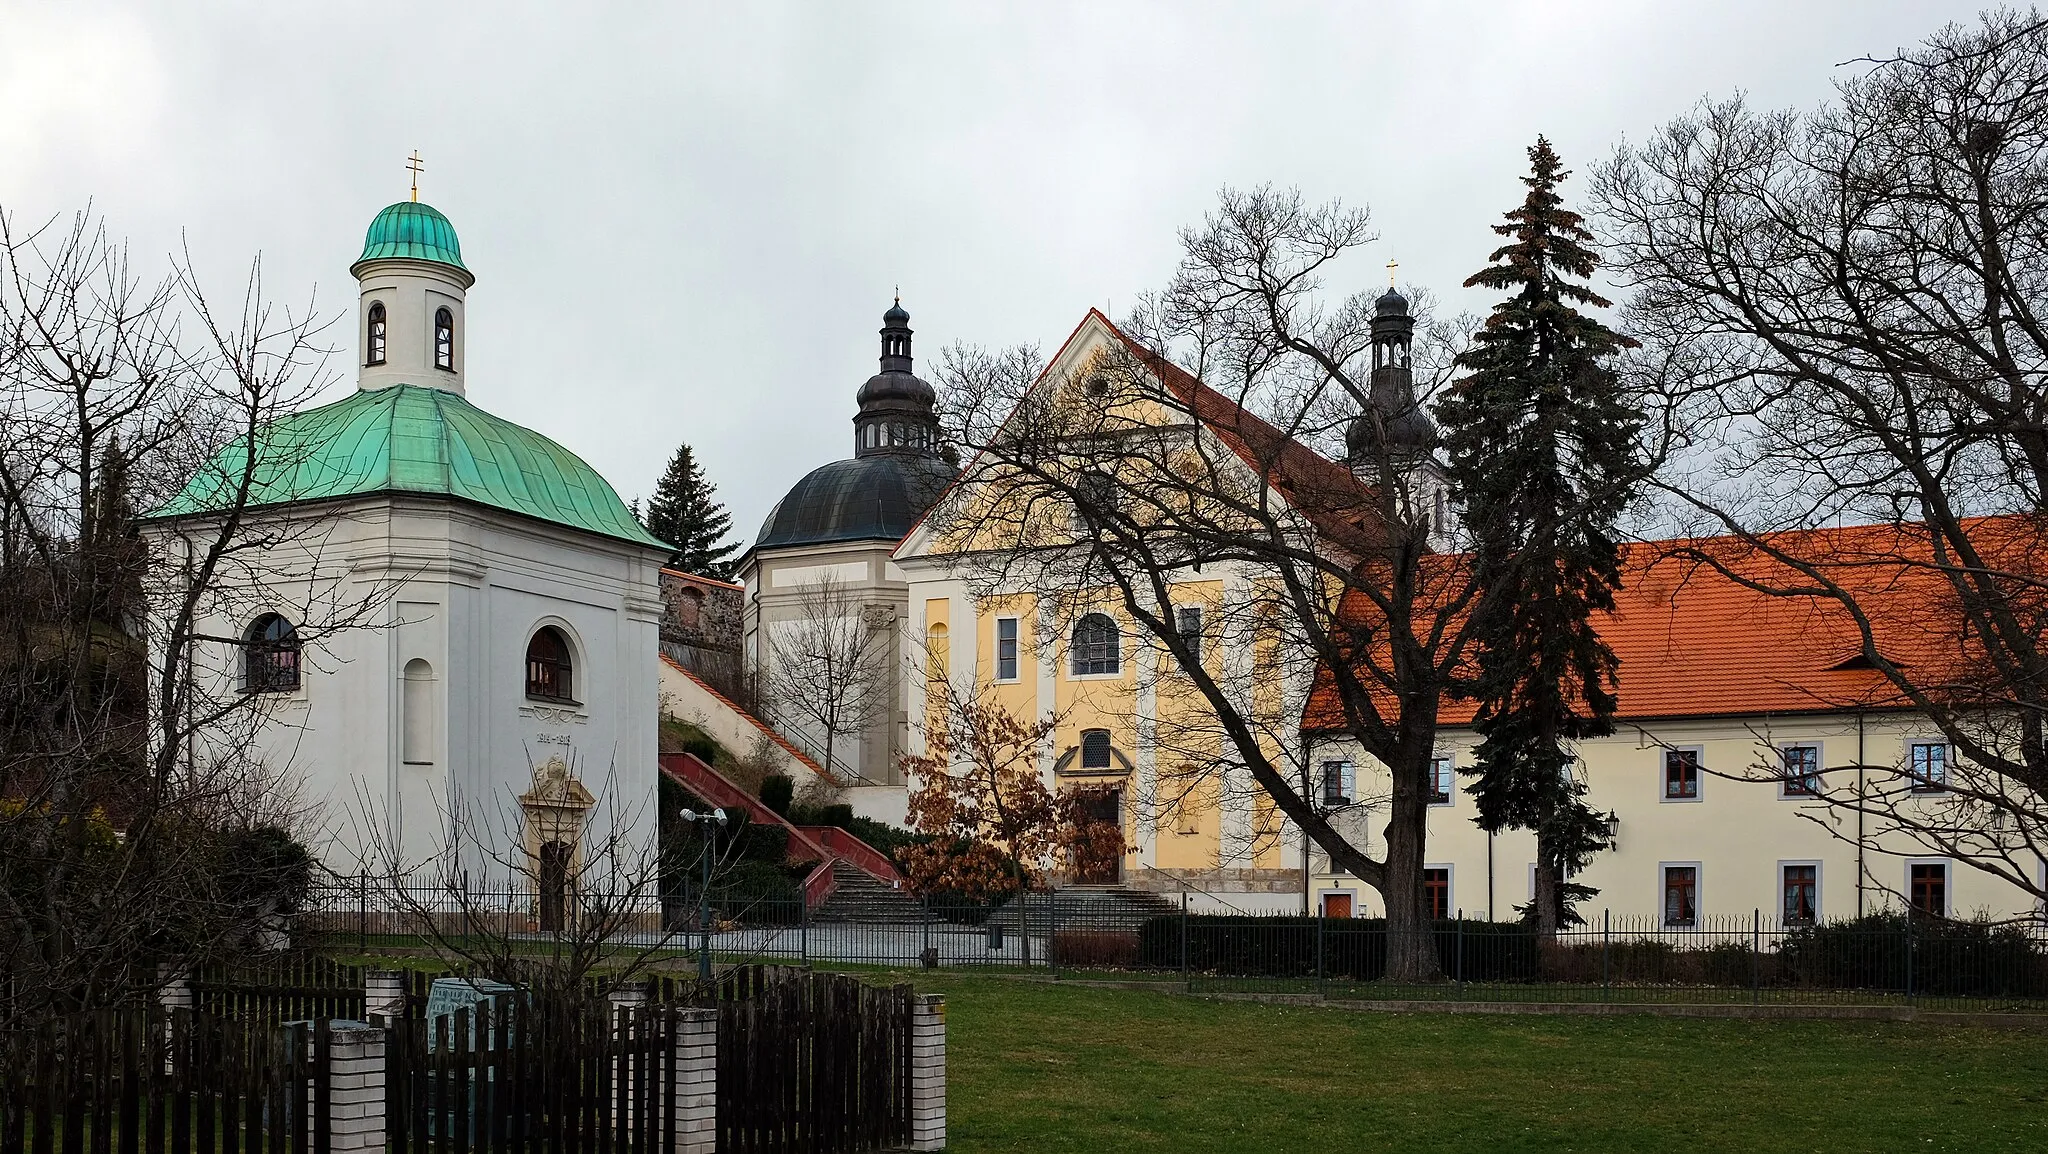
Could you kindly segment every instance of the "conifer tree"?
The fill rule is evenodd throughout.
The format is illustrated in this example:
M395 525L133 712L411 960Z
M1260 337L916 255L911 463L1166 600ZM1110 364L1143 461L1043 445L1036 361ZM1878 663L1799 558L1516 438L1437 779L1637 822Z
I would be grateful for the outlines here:
M1568 879L1609 843L1604 826L1584 800L1585 787L1573 770L1573 742L1611 733L1617 659L1591 624L1592 614L1612 608L1621 568L1616 524L1642 477L1635 443L1641 418L1625 401L1618 376L1605 362L1631 343L1574 306L1608 307L1585 283L1599 264L1580 216L1564 207L1556 187L1568 174L1545 138L1528 151L1527 197L1494 231L1511 238L1466 285L1507 291L1460 362L1468 370L1438 407L1451 485L1461 501L1474 552L1476 673L1461 689L1478 703L1474 727L1481 739L1471 771L1483 829L1532 828L1539 843L1532 919L1545 937L1579 920L1570 906L1595 892Z
M722 504L713 499L717 490L705 478L689 444L680 444L647 504L645 523L648 531L676 548L668 564L683 571L722 580L730 579L732 564L730 558L740 545L726 539L731 530L731 517Z

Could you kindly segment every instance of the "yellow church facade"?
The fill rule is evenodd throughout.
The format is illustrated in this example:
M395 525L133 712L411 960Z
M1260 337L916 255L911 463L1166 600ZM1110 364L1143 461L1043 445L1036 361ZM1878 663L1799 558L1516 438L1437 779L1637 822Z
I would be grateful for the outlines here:
M892 558L909 584L909 625L904 667L927 684L927 716L909 717L912 753L921 753L939 703L928 686L945 677L958 693L979 693L1021 721L1052 720L1056 725L1040 753L1040 771L1055 790L1088 793L1095 816L1114 819L1123 834L1122 868L1094 876L1059 876L1067 884L1115 884L1164 892L1187 892L1199 904L1216 897L1237 908L1300 909L1306 874L1301 841L1242 767L1232 764L1211 712L1149 632L1128 619L1116 590L1048 585L1045 565L1009 565L1017 541L992 525L1019 526L990 507L1003 499L979 488L971 462L960 485L912 530ZM1253 672L1270 640L1231 626L1255 587L1256 575L1232 564L1178 574L1170 583L1176 629L1197 640L1204 665L1216 674ZM1127 351L1129 339L1092 311L1048 365L1042 382L1083 379L1090 364ZM1298 723L1309 685L1251 678L1275 758L1301 742ZM1080 531L1052 509L1037 522L1035 539L1054 548ZM1172 408L1136 400L1123 406L1134 425L1183 420Z

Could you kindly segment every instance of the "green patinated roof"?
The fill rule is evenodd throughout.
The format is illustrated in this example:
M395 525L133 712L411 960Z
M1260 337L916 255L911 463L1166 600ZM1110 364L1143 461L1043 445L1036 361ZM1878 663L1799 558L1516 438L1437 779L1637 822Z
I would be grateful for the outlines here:
M575 454L542 435L486 413L456 394L428 387L397 385L372 391L360 391L343 400L282 418L258 433L259 455L248 506L253 507L390 492L448 496L651 547L669 549L641 526L608 483ZM248 455L247 440L239 439L219 452L176 497L149 515L152 519L204 514L226 508Z
M459 240L452 225L442 213L428 205L412 201L401 201L384 208L372 221L367 231L364 248L357 263L373 259L400 258L428 260L449 264L467 271L462 261Z

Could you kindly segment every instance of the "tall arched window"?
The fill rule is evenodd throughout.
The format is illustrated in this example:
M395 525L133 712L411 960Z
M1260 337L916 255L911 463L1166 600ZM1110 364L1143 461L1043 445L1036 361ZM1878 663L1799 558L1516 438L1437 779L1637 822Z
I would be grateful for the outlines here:
M367 348L366 363L372 365L385 364L387 351L387 318L385 306L379 301L371 304L368 313Z
M401 762L411 765L430 765L434 763L435 710L434 705L434 676L430 663L422 658L413 658L403 668L403 690L401 702Z
M1081 618L1074 627L1071 642L1071 667L1074 675L1116 674L1120 672L1120 632L1115 622L1105 614L1091 613Z
M573 701L573 673L570 647L561 632L551 625L537 631L530 640L526 656L526 695L530 698L558 701Z
M300 643L293 625L282 616L273 613L260 616L250 625L244 636L243 651L243 685L245 692L294 692L300 687Z
M434 348L435 368L454 371L454 321L451 310L444 307L437 310L435 315L434 334Z

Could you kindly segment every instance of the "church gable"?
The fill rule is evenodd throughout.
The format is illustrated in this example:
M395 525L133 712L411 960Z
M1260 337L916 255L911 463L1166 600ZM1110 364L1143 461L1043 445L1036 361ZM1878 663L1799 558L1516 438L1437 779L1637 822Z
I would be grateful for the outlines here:
M1148 499L1187 501L1202 499L1183 479L1146 486L1143 470L1170 469L1213 478L1218 499L1278 504L1323 524L1324 534L1362 545L1374 495L1343 466L1321 457L1163 358L1140 346L1095 310L1090 310L1007 420L1005 428L1044 443L1024 449L1020 456L1057 463L1063 443L1097 446L1074 457L1076 470L1101 469L1082 458L1117 457L1116 475L1101 482L1148 494ZM969 462L961 477L898 548L896 559L938 558L1013 547L1020 539L1046 545L1080 542L1084 535L1053 491L1061 485L1090 485L1090 478L1025 477L1018 465L984 455ZM1129 455L1104 454L1099 445L1121 438L1133 441Z

